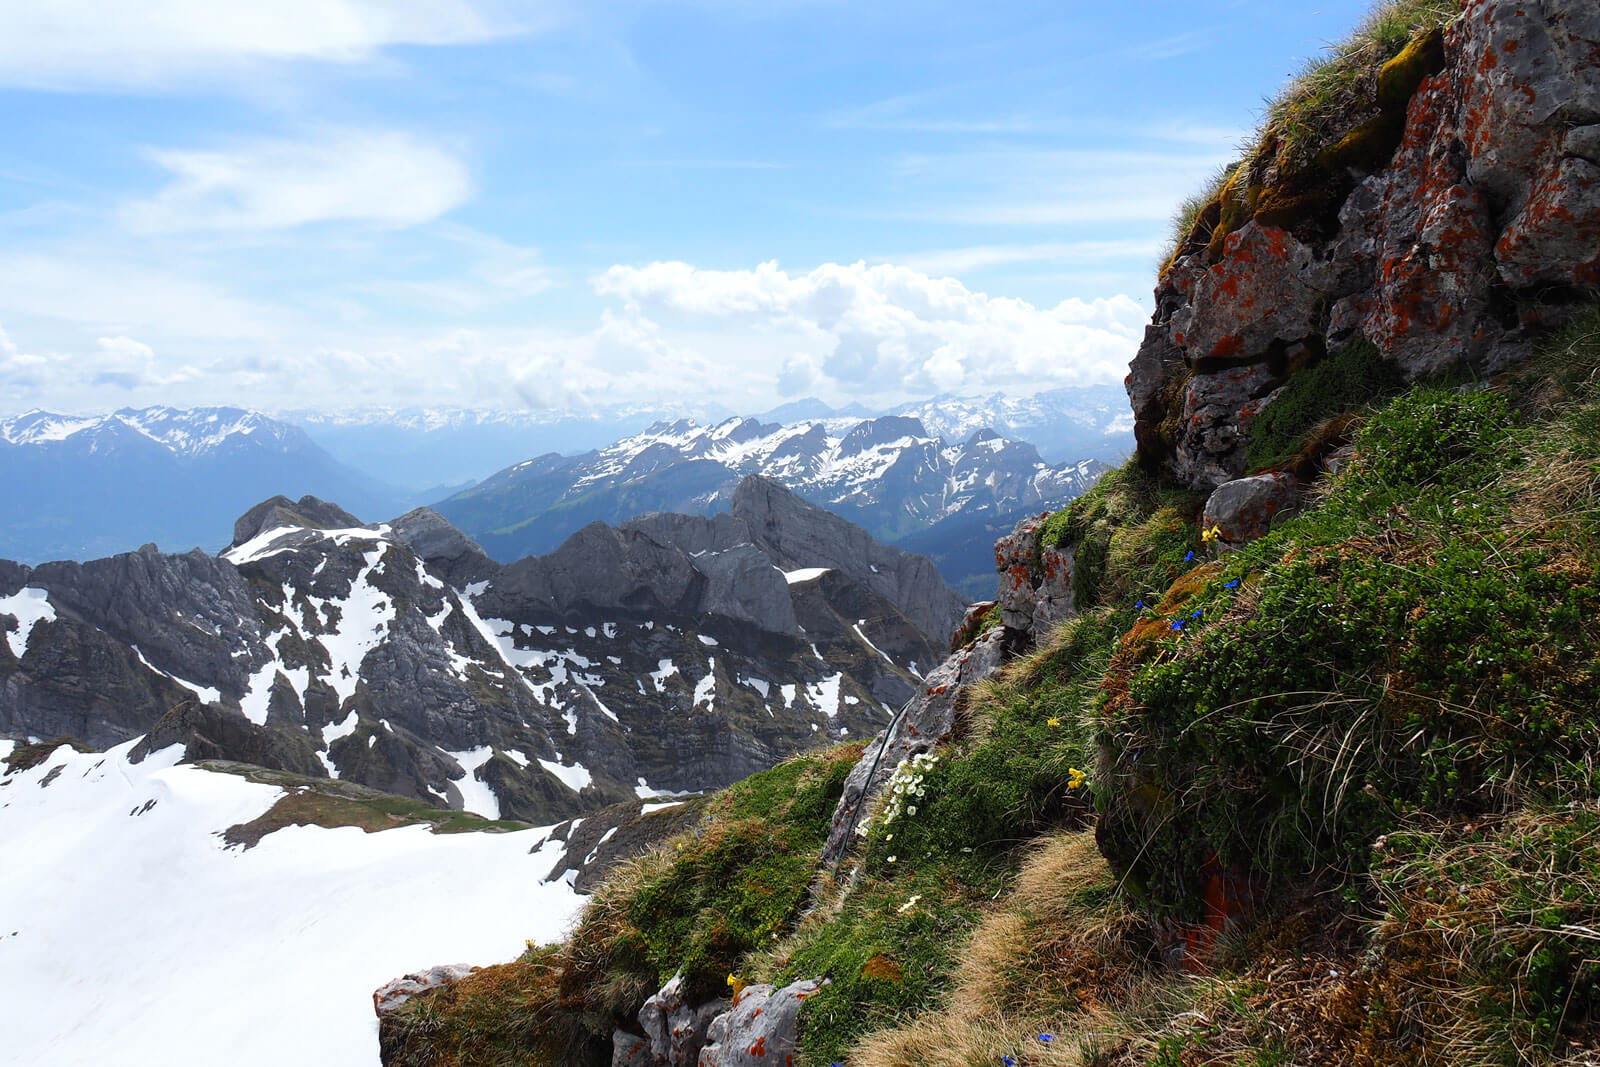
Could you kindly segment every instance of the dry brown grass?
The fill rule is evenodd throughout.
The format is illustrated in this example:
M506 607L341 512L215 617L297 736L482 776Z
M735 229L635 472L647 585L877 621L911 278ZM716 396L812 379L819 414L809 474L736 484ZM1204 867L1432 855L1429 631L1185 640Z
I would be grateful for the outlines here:
M1028 1065L1063 1065L1084 1063L1083 1039L1113 1026L1111 1006L1136 998L1153 980L1148 961L1149 931L1114 895L1111 873L1088 831L1044 838L1024 863L1014 890L976 929L957 955L953 985L939 1007L867 1036L851 1057L852 1067L955 1067L976 1063L998 1063L1007 1054ZM1040 1042L1039 1033L1056 1034L1054 1042Z

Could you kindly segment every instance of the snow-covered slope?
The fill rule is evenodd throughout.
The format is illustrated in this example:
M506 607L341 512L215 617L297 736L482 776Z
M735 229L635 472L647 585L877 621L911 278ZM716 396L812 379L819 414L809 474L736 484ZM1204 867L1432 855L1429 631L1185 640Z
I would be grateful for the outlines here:
M37 767L0 779L0 842L4 842L6 870L0 881L0 1003L5 1004L1 1060L40 1067L100 1064L160 1064L172 1067L273 1067L285 1063L359 1065L379 1062L371 991L392 977L446 960L503 961L523 951L519 937L544 942L560 938L581 904L566 882L541 882L564 849L559 841L536 849L543 832L435 834L418 825L369 834L352 827L291 826L269 834L253 848L227 847L219 834L268 810L284 790L174 762L181 751L171 747L132 764L129 743L101 755L60 747ZM0 761L13 745L0 740Z

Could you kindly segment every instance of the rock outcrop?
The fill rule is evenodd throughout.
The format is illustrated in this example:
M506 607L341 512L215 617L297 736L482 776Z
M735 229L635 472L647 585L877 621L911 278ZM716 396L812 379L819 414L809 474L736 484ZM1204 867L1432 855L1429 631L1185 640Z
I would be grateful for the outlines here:
M1035 644L1061 622L1076 614L1072 584L1074 553L1072 546L1044 545L1040 542L1045 515L1022 520L1010 534L995 542L995 558L999 578L998 597L1002 622L1010 634L1012 647L1026 647Z
M767 984L753 985L741 991L728 1011L718 1015L710 1024L708 1042L699 1054L698 1067L761 1067L790 1064L798 1050L798 1015L802 1004L821 989L822 983L806 978L777 989Z
M1582 306L1600 278L1600 9L1586 0L1469 0L1459 19L1412 44L1378 78L1379 117L1318 157L1323 171L1291 207L1270 183L1239 194L1250 159L1197 225L1156 287L1156 313L1126 378L1140 456L1175 482L1204 493L1248 472L1246 454L1255 418L1281 395L1286 382L1342 345L1365 338L1412 380L1442 373L1489 374L1526 354L1528 340Z

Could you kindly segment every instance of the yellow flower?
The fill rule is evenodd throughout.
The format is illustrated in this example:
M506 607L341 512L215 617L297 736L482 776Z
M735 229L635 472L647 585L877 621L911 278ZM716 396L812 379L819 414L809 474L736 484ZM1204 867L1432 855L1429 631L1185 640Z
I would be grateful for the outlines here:
M1060 718L1052 717L1047 720L1047 725L1053 728L1060 726Z
M736 975L730 972L726 978L727 985L731 988L733 997L737 999L746 986L746 982L736 977Z
M1086 781L1086 773L1074 767L1068 769L1069 779L1068 786L1072 789L1076 789L1082 787Z
M1221 534L1220 525L1215 525L1202 531L1201 536L1202 542L1208 543L1216 540L1220 538Z

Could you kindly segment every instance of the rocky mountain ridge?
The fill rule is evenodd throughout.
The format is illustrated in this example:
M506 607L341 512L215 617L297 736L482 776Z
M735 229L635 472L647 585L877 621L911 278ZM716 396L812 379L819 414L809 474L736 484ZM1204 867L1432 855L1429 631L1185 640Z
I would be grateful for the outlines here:
M928 562L872 544L859 529L755 478L736 492L733 512L716 518L648 516L620 529L592 523L551 555L502 567L426 508L374 527L317 498L267 500L238 519L233 544L219 556L141 551L84 563L0 564L0 733L19 738L70 735L101 749L144 734L141 751L182 742L190 758L239 760L315 777L332 776L443 806L544 823L618 800L725 785L814 741L869 733L912 691L917 671L936 661L961 606Z

